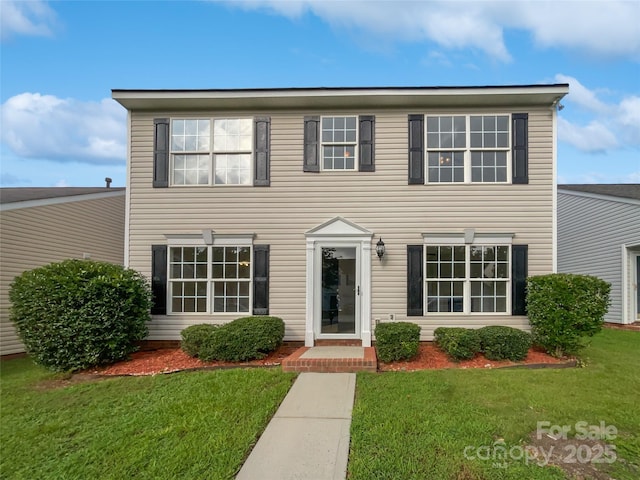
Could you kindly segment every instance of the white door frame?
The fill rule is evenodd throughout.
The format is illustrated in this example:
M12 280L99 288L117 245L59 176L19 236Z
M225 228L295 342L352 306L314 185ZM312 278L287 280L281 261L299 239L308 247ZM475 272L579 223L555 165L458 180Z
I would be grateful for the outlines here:
M622 282L621 286L622 294L622 324L630 324L638 321L638 312L640 309L637 299L637 290L640 286L637 283L638 279L637 264L637 258L640 257L640 245L622 245L623 262L622 265Z
M314 346L316 339L326 338L337 339L361 339L363 347L371 347L371 242L374 235L369 231L340 217L335 218L310 230L306 234L306 306L305 335L305 346ZM356 311L360 313L356 317L356 334L320 334L322 313L321 262L321 252L323 247L347 247L356 248L357 286L360 291L360 296L356 295Z

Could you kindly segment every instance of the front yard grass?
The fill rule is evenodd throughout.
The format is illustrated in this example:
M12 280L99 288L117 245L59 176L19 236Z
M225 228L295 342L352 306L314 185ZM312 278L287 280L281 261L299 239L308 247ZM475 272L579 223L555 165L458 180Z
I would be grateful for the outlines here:
M123 377L59 387L59 377L36 366L28 359L2 361L0 380L0 442L1 446L0 477L15 479L204 479L227 479L233 477L291 386L295 375L282 373L280 369L238 369L181 373L148 377Z
M534 432L538 421L548 421L552 425L568 425L572 427L570 437L574 435L576 422L583 421L596 426L602 421L617 428L617 438L604 443L615 444L618 461L597 467L617 480L640 478L640 333L606 329L595 337L583 356L587 363L586 368L528 370L450 370L372 374L358 374L351 432L349 479L465 479L565 479L565 473L554 467L544 467L498 455L493 460L465 459L465 446L469 457L483 455L497 450L477 450L484 446L491 448L503 439L508 452L512 447L515 455L531 442L529 435Z

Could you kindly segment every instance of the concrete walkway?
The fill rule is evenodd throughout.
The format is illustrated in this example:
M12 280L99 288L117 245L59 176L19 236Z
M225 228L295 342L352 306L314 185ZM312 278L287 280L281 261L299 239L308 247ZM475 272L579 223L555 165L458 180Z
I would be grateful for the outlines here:
M343 480L346 476L349 448L351 417L354 399L356 376L352 373L301 373L290 390L241 469L236 479L241 480Z

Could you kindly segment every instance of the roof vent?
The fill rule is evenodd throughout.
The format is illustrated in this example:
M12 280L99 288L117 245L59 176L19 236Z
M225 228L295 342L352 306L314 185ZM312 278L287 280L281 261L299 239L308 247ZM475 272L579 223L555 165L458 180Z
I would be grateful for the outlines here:
M111 187L112 179L108 177L106 177L105 180L106 184L106 188L110 188Z

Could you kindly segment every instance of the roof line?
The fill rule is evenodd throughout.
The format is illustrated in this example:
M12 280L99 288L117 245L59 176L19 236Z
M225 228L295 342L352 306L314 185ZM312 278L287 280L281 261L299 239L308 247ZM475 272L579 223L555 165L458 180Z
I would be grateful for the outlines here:
M0 204L0 211L7 211L33 207L46 206L64 203L68 203L80 201L94 200L111 197L124 196L126 192L126 188L112 188L111 191L93 193L77 194L64 196L30 200L26 200Z
M562 186L558 185L557 191L562 194L595 199L635 205L640 205L640 200L633 198L627 197L608 194L597 193L574 190L562 188Z
M287 87L265 88L243 88L235 89L231 88L203 89L111 89L112 93L123 92L156 93L179 93L198 92L221 93L229 93L288 92L307 92L311 91L320 92L363 91L376 91L387 90L404 92L417 91L461 90L496 89L523 88L541 88L558 87L569 88L569 83L556 83L552 84L531 84L509 85L457 86L375 86L353 87Z

